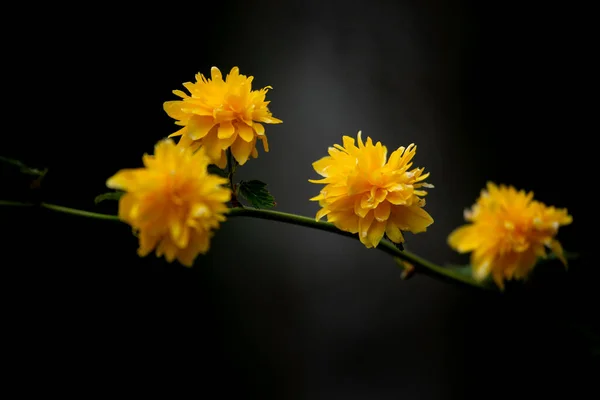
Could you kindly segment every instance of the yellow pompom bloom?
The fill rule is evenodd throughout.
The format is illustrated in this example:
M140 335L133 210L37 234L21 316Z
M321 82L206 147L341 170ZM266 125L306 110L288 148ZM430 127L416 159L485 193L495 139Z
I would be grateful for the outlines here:
M471 262L474 277L480 281L491 275L498 286L504 289L504 280L517 279L524 279L534 267L538 259L547 257L546 248L550 249L566 266L566 261L561 244L554 238L558 231L559 226L571 224L572 220L566 209L559 209L547 206L540 202L533 200L533 192L518 191L513 187L488 182L486 189L482 190L481 195L470 209L465 210L464 217L469 223L454 230L448 237L448 243L455 250L461 253L471 252Z
M425 201L422 197L428 193L421 188L434 186L423 182L430 174L423 174L423 168L410 170L417 147L412 144L406 148L400 147L387 158L387 148L379 142L374 144L369 136L364 144L359 130L357 145L352 137L343 136L343 147L337 144L329 148L329 155L312 164L315 171L325 178L318 180L309 180L309 182L326 185L317 196L309 200L320 202L321 208L316 215L317 221L327 215L327 220L343 231L359 234L360 241L368 248L377 247L385 233L392 242L399 243L405 242L401 231L408 231L414 233L424 232L433 222L432 218L423 208Z
M268 86L259 90L251 90L252 76L240 75L238 67L233 67L224 81L218 67L211 67L211 79L207 79L201 74L196 74L196 82L187 82L182 85L189 91L190 95L178 89L172 92L183 99L164 102L164 109L169 116L177 120L175 123L183 127L169 137L181 136L179 145L196 149L200 146L205 147L207 154L216 165L223 169L227 165L226 150L230 148L233 156L240 165L245 164L249 157L258 157L256 146L257 139L262 141L265 152L269 151L267 139L262 123L273 124L283 123L272 115L268 108L269 101L265 101L266 93L273 87Z
M127 192L119 200L119 218L132 226L139 239L138 255L145 256L155 249L158 257L164 256L169 263L176 259L182 264L191 267L196 256L208 252L212 232L226 219L224 215L228 210L226 203L231 199L231 189L221 186L229 182L224 178L206 172L210 161L202 149L194 153L191 149L178 146L169 138L156 143L154 155L144 154L143 159L144 168L123 169L107 180L107 187Z

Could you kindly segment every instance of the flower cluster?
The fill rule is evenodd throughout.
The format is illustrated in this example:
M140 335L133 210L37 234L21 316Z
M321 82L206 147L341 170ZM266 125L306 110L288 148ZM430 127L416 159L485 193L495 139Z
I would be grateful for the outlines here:
M158 257L164 255L167 261L171 262L176 259L185 266L191 266L197 255L208 251L212 230L218 228L220 223L225 221L225 214L228 209L225 203L230 200L231 190L222 186L227 183L227 179L207 173L207 167L210 161L202 148L194 153L191 149L177 146L171 139L166 139L156 144L154 155L143 155L143 168L121 170L109 179L106 184L110 188L122 190L126 192L119 200L119 218L132 226L139 238L139 256L145 256L155 249Z
M480 281L491 275L498 286L503 288L505 279L524 279L531 271L539 258L547 258L546 248L553 252L566 266L566 262L561 244L554 238L560 226L567 225L573 221L567 210L547 206L533 199L533 192L518 191L512 186L498 185L489 182L472 208L465 211L464 216L468 224L458 228L449 235L448 242L451 247L461 253L472 252L471 261L474 277Z
M250 157L258 157L256 146L257 140L262 141L265 152L269 151L267 138L263 124L278 124L283 122L279 119L274 118L268 108L269 103L265 98L270 86L257 90L252 90L253 76L240 75L238 66L233 68L223 81L221 71L215 66L211 70L211 79L207 79L201 74L196 74L196 82L187 82L182 85L189 91L189 95L179 89L172 92L183 99L164 102L164 109L168 115L176 120L176 124L183 127L169 137L181 136L179 145L195 148L203 146L211 160L222 169L227 165L226 149L230 149L233 156L240 165L245 164Z
M181 136L177 144L170 139L160 141L155 148L155 155L144 155L144 168L121 170L107 181L108 187L126 192L119 202L119 218L132 226L139 237L139 255L144 256L155 250L158 257L164 255L169 263L176 259L183 265L190 266L198 255L208 251L212 234L225 219L228 208L227 204L232 198L233 194L230 180L208 173L209 164L215 164L220 168L226 168L228 150L239 165L245 164L251 155L255 159L258 155L256 147L257 141L261 141L265 152L269 150L267 138L263 124L277 124L283 122L272 116L265 98L270 86L257 90L252 90L253 77L239 74L239 67L233 67L224 80L219 69L213 66L210 79L206 79L202 74L196 74L196 82L183 83L189 94L179 90L173 92L182 99L163 103L164 111L183 127L168 137Z
M243 208L236 195L244 196L255 207L272 206L276 203L261 181L239 186L232 182L236 165L244 165L250 157L258 157L257 142L262 141L265 152L269 150L264 124L278 124L283 121L272 116L266 96L270 86L257 90L252 89L253 76L241 75L237 67L232 68L224 79L219 68L212 67L210 79L199 73L194 82L183 83L188 93L178 90L173 91L181 100L166 101L163 106L165 111L181 128L156 145L154 155L144 155L142 168L121 170L107 181L107 186L125 192L119 203L119 218L132 226L139 239L139 255L144 256L153 251L170 262L176 259L184 265L191 266L198 255L208 251L211 237L229 212L228 203ZM364 142L359 131L356 138L343 135L342 143L331 146L327 155L313 163L313 168L323 179L308 179L312 183L323 185L318 195L309 200L318 202L320 207L315 216L316 224L330 230L331 225L319 222L324 217L339 230L355 235L366 248L376 248L384 239L399 245L405 241L404 232L417 233L425 232L434 221L425 208L429 173L412 165L417 148L414 144L398 148L389 154L386 146L367 137ZM476 282L491 277L501 289L506 280L526 278L539 259L547 257L549 251L567 265L562 246L555 238L559 227L573 222L567 210L547 206L533 199L533 193L490 182L470 210L464 211L467 224L456 229L448 237L448 245L459 253L471 253L471 270ZM228 168L228 179L207 172L211 163L222 169ZM407 262L408 270L414 270L413 263ZM179 137L177 144L170 137Z
M364 144L359 130L356 145L353 137L343 136L343 146L337 144L329 149L329 155L313 163L314 170L324 179L308 181L313 183L326 185L312 201L318 201L321 207L316 216L317 221L327 215L327 220L342 230L359 234L360 241L368 248L376 247L385 234L392 242L399 243L405 242L402 231L417 233L426 231L427 227L433 223L433 219L424 209L426 191L422 189L434 187L423 181L430 175L421 168L411 169L416 151L416 145L412 144L407 147L400 147L387 158L387 148L379 142L374 144L369 136Z

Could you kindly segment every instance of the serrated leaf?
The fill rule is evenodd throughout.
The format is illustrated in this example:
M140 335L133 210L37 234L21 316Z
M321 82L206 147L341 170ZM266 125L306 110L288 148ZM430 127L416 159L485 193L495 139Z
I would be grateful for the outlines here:
M123 191L112 191L114 192L109 192L99 195L95 197L94 202L96 205L103 201L108 200L119 200L121 196L126 192Z
M258 180L251 180L249 181L241 181L238 186L238 194L249 202L254 208L273 208L276 204L273 197L266 188L267 184Z

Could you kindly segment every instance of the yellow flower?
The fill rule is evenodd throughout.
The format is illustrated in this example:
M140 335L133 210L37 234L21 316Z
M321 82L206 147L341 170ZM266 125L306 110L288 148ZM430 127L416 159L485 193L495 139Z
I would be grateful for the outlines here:
M175 124L183 127L169 137L181 136L179 145L196 149L202 145L213 163L224 169L227 164L226 150L230 148L233 156L240 165L245 164L249 157L258 157L256 146L257 139L262 141L265 152L269 151L264 126L260 123L277 124L283 121L273 117L267 106L270 102L265 100L267 91L273 87L268 86L259 90L251 90L252 76L239 75L239 67L233 67L224 81L218 67L211 67L211 79L207 79L201 74L196 74L196 82L187 82L182 85L190 92L190 96L179 89L172 92L184 100L166 101L163 108L169 116L177 120Z
M369 136L364 144L359 130L358 135L358 148L354 143L354 138L343 136L343 147L337 144L329 148L329 155L312 164L315 171L325 178L318 180L309 180L309 182L326 185L317 196L309 200L320 202L321 208L316 215L317 221L327 215L327 220L343 231L359 234L360 241L368 248L377 247L385 233L392 242L401 243L405 241L401 231L409 231L413 233L424 232L433 221L432 217L422 208L426 203L422 197L428 193L421 188L434 186L423 182L430 174L423 174L423 168L410 170L417 147L412 144L406 148L400 147L387 158L387 149L379 141L374 145Z
M483 190L475 205L465 211L464 216L469 223L454 230L448 237L448 243L455 250L461 253L472 252L471 261L474 277L481 281L491 274L499 288L504 288L504 279L524 279L534 267L539 257L543 258L547 257L546 248L548 248L567 266L562 247L554 237L557 233L559 226L571 224L572 220L566 209L559 209L547 206L540 202L533 200L533 192L517 191L513 186L498 185L488 181L487 190Z
M200 254L208 251L213 229L218 228L221 222L225 221L224 213L229 209L226 204L232 195L230 189L220 186L227 183L227 179L206 173L210 161L202 149L194 153L191 149L177 146L171 139L165 139L156 144L154 155L145 154L143 158L144 168L130 169L123 169L107 180L107 187L127 192L119 199L119 218L132 226L139 239L138 255L144 257L155 249L158 257L164 255L167 261L172 262L175 258L183 265L191 267L195 258Z

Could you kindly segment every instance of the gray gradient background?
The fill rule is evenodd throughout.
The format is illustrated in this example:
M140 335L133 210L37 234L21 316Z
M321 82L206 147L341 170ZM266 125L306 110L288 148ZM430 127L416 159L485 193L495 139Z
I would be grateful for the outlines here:
M448 233L463 222L462 210L473 203L487 179L531 190L545 203L568 207L577 222L559 234L566 248L585 253L583 207L568 187L584 180L576 166L582 152L574 155L569 144L586 138L568 113L575 105L563 64L578 63L557 21L558 11L529 6L483 6L441 1L231 2L191 7L168 11L169 3L127 12L110 8L47 10L53 17L27 45L8 44L19 88L26 93L24 122L32 119L27 109L49 105L38 119L19 129L0 153L51 168L44 187L46 198L61 204L107 212L117 211L113 203L94 207L92 197L104 191L103 181L121 167L136 167L157 140L176 129L162 109L162 102L176 98L170 92L216 64L224 73L237 64L243 74L254 75L255 88L271 85L271 111L285 123L266 127L271 149L240 169L238 178L267 181L280 210L313 217L319 207L309 200L320 188L307 180L317 176L310 166L344 135L355 136L358 130L393 149L413 143L419 146L414 164L431 172L427 209L436 221L425 234L407 236L409 249L437 263L468 261L445 245ZM167 389L168 398L179 398L173 391L186 389L196 397L278 399L463 399L581 388L588 369L584 343L568 326L596 320L590 304L594 298L584 264L567 274L553 265L532 283L501 298L419 276L404 282L390 257L347 238L295 226L242 218L229 220L213 239L211 252L190 269L135 255L136 241L128 227L50 214L0 211L14 233L3 245L3 253L21 253L22 263L7 262L12 277L4 283L18 294L5 303L10 335L6 348L15 353L13 375L20 379L22 371L39 383L23 385L75 394L126 390L136 395ZM41 22L44 9L35 13Z

